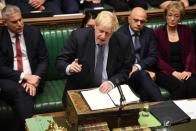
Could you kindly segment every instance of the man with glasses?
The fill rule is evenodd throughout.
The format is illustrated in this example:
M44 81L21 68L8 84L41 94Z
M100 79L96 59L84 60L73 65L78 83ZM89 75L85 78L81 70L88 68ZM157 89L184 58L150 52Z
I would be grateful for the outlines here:
M152 29L145 27L145 24L147 20L147 15L144 9L140 7L136 7L131 11L129 16L128 17L128 24L124 25L118 31L123 33L130 38L129 39L131 45L134 50L135 57L134 61L135 61L134 65L132 66L132 70L129 74L129 79L128 83L140 96L142 101L157 101L162 100L159 88L155 83L156 82L152 81L156 79L155 73L153 71L155 68L157 60L157 55L156 40Z

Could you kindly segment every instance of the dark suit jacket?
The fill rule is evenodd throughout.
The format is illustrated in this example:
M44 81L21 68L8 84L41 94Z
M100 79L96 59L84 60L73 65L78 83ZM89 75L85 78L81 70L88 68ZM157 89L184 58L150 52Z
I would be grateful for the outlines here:
M137 63L142 67L143 70L154 70L155 66L156 68L157 56L157 45L153 30L149 28L145 27L140 31L140 41L142 48L141 46L140 56L141 60ZM129 26L128 24L124 24L119 30L121 32L125 35L129 37L129 41L132 47L132 49L134 49L132 37L129 30ZM134 52L133 50L132 52Z
M182 44L182 55L183 63L185 70L185 71L189 71L193 73L195 72L195 61L194 46L194 42L193 37L191 31L189 27L185 25L178 25L178 32L180 44ZM168 45L169 39L168 41L168 36L166 28L166 26L163 26L155 30L155 34L158 42L158 58L159 56L158 62L158 66L162 72L163 72L169 75L174 71L176 70L170 66L169 62L170 58L170 54Z
M84 29L79 29L75 31L73 31L70 37L66 43L65 44L63 49L58 57L57 56L56 66L59 72L62 73L68 78L66 88L69 89L76 89L91 88L100 85L95 85L94 86L93 81L95 62L95 36L94 29L92 28L88 28ZM125 82L128 78L128 74L131 68L133 61L131 51L131 47L129 43L128 42L128 38L122 34L118 32L115 32L110 39L109 44L109 51L107 65L106 69L107 71L108 79L113 82L117 79L121 82ZM79 73L73 74L69 76L66 75L65 71L67 67L75 58L79 58L79 63L82 64L82 71Z
M53 15L58 14L63 14L62 9L61 11L61 7L62 3L61 5L61 0L46 0L44 4L43 5L45 8L44 12L45 11L51 11ZM6 4L10 4L15 5L19 7L22 13L29 13L31 11L35 10L28 2L30 1L28 0L5 0Z
M47 69L48 61L48 57L47 50L45 45L44 40L40 32L40 30L32 26L28 26L26 25L24 26L24 30L23 32L26 46L28 57L30 63L31 71L32 69L32 74L40 76L42 79L45 74ZM9 33L7 29L7 27L3 26L0 33L0 79L7 79L12 80L17 82L20 78L21 72L14 70L13 69L13 57L14 59L12 45Z

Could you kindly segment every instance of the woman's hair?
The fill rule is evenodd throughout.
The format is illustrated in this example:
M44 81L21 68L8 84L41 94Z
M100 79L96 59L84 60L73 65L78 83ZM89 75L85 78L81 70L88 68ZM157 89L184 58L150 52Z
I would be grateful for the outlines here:
M183 17L185 13L185 8L184 4L180 1L174 1L170 2L170 4L165 8L165 12L164 10L165 16L166 16L168 12L171 8L175 8L179 10L180 11L180 15L182 15L179 17Z
M103 11L99 13L95 20L96 26L103 25L104 26L112 29L112 31L116 31L118 29L119 25L118 20L115 14L109 11Z
M84 18L82 22L81 28L84 28L90 19L95 19L96 17L96 15L92 13L88 12L89 13L86 13Z
M14 5L6 5L1 12L2 16L3 19L6 20L7 20L10 15L14 13L18 12L22 13L21 12L20 8Z

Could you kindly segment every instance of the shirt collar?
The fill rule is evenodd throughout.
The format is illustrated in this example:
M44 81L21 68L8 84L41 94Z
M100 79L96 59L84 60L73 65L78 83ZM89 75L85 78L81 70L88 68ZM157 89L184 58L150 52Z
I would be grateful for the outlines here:
M129 25L129 30L132 37L135 33L139 33L137 34L140 35L140 32L134 32L130 27Z
M11 38L15 38L15 33L11 32L8 28L8 31L10 35ZM22 35L23 35L23 32L21 32L17 34Z

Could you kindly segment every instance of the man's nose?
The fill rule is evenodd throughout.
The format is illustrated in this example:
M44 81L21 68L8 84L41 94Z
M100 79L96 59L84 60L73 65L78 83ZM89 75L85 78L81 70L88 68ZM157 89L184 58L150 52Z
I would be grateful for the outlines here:
M17 25L20 26L22 26L22 21L17 21Z
M103 38L107 37L106 36L106 33L104 31L101 36Z

